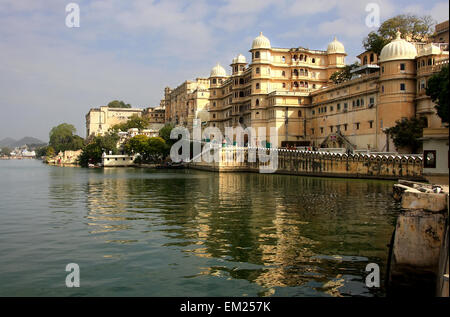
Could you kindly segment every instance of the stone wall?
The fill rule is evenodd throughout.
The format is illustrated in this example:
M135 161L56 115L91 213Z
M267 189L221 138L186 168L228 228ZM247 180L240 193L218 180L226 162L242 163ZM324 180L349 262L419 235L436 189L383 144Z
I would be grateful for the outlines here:
M278 166L275 173L282 174L341 177L362 178L397 179L400 178L415 180L422 180L422 156L394 155L353 154L325 153L278 149L272 149L278 157ZM220 161L211 163L203 162L192 162L188 164L191 168L222 172L235 172L240 171L255 172L259 172L260 165L267 165L267 163L260 163L258 155L256 155L256 162L248 162L248 148L233 148L220 148ZM244 161L240 163L237 159L238 155L243 155ZM268 152L265 148L259 150Z

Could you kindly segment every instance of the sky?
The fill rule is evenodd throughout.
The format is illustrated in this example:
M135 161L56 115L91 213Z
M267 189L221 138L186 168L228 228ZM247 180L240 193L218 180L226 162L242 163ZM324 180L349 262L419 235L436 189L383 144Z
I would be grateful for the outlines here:
M431 0L264 0L91 0L66 1L62 0L0 0L0 140L6 137L21 138L25 136L33 136L47 142L50 129L63 122L74 124L80 136L85 137L85 116L91 108L98 107L117 99L141 108L159 105L165 86L175 87L187 80L208 76L212 67L219 63L230 73L229 63L240 52L250 60L251 41L261 32L268 37L273 47L304 47L324 51L335 36L344 44L347 54L346 63L352 63L363 50L361 43L364 37L377 27L366 27L366 5L370 3L378 4L382 21L398 14L410 13L420 15L430 15L438 22L448 20L449 1ZM80 11L80 27L66 27L66 5L72 2L78 4Z

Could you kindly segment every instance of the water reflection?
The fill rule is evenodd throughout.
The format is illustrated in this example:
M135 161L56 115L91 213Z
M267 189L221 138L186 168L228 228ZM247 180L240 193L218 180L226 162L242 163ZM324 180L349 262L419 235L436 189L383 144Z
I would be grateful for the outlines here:
M168 250L176 250L178 257L174 265L183 265L185 257L194 257L200 260L196 273L172 278L193 279L204 276L223 279L224 286L240 279L260 287L259 295L306 295L317 296L368 295L379 294L368 290L364 287L365 265L369 262L377 262L383 268L387 252L386 245L389 240L398 207L389 196L392 186L391 182L313 178L277 175L241 174L218 174L194 171L156 171L129 168L125 169L84 170L86 181L70 183L64 181L67 175L52 175L52 181L49 188L52 208L66 207L81 200L85 206L84 222L90 235L108 244L124 246L120 252L126 254L131 246L145 243L142 253L152 247L155 254L162 254ZM102 257L114 256L106 253Z

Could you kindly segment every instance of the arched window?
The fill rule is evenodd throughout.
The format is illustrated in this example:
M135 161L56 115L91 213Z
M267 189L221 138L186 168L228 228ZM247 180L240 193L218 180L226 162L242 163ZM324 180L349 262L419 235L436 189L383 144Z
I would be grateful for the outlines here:
M299 58L300 61L303 61L303 54L301 54Z
M294 61L297 61L297 55L294 55L293 57Z
M307 56L305 54L304 59L305 63L307 60Z
M286 61L285 56L282 56L282 62L284 63Z
M259 99L256 99L255 105L258 106L259 106Z
M304 87L304 82L302 80L300 83L300 87Z
M294 69L294 73L293 71L294 76L298 76L299 74L297 69Z
M308 70L305 70L305 76L308 76Z
M305 87L308 88L308 82L305 82Z
M428 66L431 66L432 65L432 61L430 57L428 60Z
M315 63L315 58L312 58L312 63Z
M300 87L299 86L298 82L294 82L294 87L296 88Z
M374 55L372 52L370 55L370 61L371 63L374 62Z
M286 83L282 83L282 87L285 88L286 88Z
M255 59L260 58L260 52L258 51L256 52L255 53Z
M282 71L282 77L285 77L285 71Z

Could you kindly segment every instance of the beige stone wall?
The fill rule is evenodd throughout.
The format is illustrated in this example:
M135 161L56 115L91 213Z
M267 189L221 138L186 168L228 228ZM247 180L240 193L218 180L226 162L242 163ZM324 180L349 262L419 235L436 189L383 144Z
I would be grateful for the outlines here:
M276 150L278 154L278 167L275 173L284 174L319 176L348 177L366 178L395 179L401 178L408 179L422 180L422 157L402 156L375 155L357 154L353 155L295 151L293 150ZM259 172L260 163L258 159L254 162L248 162L248 149L244 148L226 148L221 150L221 162L205 163L207 162L190 163L190 167L218 171L250 171ZM238 152L242 152L244 156L244 162L237 162Z

